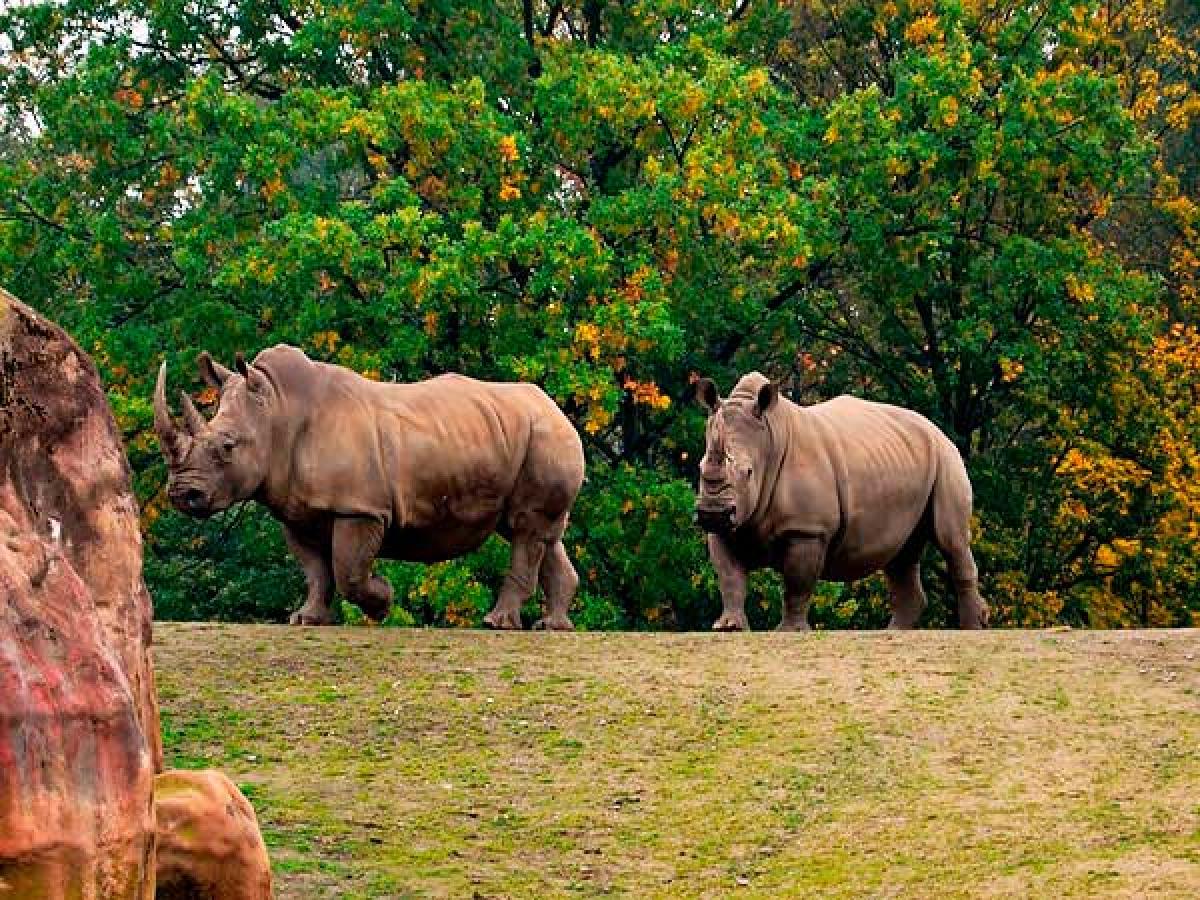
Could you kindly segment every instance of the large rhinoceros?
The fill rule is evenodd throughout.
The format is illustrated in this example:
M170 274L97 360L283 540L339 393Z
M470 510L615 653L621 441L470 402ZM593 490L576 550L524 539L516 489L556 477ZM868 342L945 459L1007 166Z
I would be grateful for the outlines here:
M169 499L180 511L202 518L244 499L258 500L282 523L287 543L306 573L307 601L291 618L292 624L324 624L331 621L330 599L334 588L374 619L383 619L390 607L393 591L386 580L370 573L375 557L432 562L456 557L475 549L494 531L511 541L511 567L486 624L498 628L521 628L520 609L539 582L545 594L545 615L537 625L552 629L571 629L568 610L579 580L560 540L585 473L581 439L564 413L535 385L489 383L449 374L413 384L379 384L342 367L314 361L295 348L281 344L263 351L249 364L239 355L234 372L201 353L199 364L203 379L220 391L218 413L207 422L182 391L183 423L176 423L166 403L166 362L159 370L155 396L155 426L169 468Z
M709 378L698 381L697 397L709 412L696 506L697 522L706 532L710 557L717 573L724 608L714 630L745 630L748 626L744 608L748 571L771 567L784 575L785 599L781 630L806 630L810 597L818 579L850 582L882 570L889 582L892 612L890 628L913 628L926 602L919 575L922 550L931 539L946 559L958 601L960 627L984 628L988 611L978 591L976 566L970 548L971 486L958 449L935 425L913 411L845 396L804 408L782 397L768 379L756 372L744 376L724 401Z

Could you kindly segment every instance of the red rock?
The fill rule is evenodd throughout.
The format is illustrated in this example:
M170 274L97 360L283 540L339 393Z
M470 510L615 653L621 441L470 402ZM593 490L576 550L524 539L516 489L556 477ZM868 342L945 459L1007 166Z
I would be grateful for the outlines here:
M151 657L152 604L142 578L142 547L137 506L121 441L94 364L64 331L0 289L0 504L23 511L16 518L36 534L52 541L90 590L96 614L118 656L135 697L139 720L148 741L155 771L163 769L161 739Z
M31 530L29 520L11 514L12 490L0 494L0 898L150 900L154 891L154 824L152 800L153 765L119 656L110 649L89 590L56 546Z
M223 900L270 900L272 893L270 864L253 808L236 786L222 773L212 770L194 771L168 770L155 778L155 802L157 821L157 900L186 900L211 897Z

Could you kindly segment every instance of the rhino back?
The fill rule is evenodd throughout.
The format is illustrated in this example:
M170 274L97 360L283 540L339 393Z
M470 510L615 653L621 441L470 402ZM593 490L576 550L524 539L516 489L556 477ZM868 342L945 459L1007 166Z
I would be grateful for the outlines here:
M375 383L339 367L314 364L318 375L300 391L305 395L304 423L287 462L296 502L311 508L345 514L380 515L396 527L419 528L450 523L492 528L519 478L534 436L552 419L556 428L574 431L559 409L535 386L481 382L460 375L445 375L412 384Z
M957 450L933 423L913 411L845 396L806 408L790 406L789 448L774 496L780 521L799 520L809 530L823 535L831 542L825 577L854 579L889 562L913 533L924 516L940 466Z

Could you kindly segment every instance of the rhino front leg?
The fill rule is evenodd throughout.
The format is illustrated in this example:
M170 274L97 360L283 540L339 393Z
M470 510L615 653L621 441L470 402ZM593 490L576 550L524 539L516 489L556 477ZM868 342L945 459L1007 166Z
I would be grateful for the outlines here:
M510 569L505 578L495 606L484 618L484 623L491 628L507 630L519 630L522 626L520 616L521 607L531 595L538 582L539 571L547 549L545 541L539 538L526 535L514 535L512 539Z
M386 617L391 608L393 591L386 579L371 574L371 567L381 547L386 529L382 521L369 518L346 518L336 519L333 534L333 568L338 591L362 610L365 615L378 622Z
M722 614L712 626L713 631L748 631L749 626L745 611L745 603L748 577L746 569L735 557L719 534L709 533L707 540L710 559L716 572L723 605Z
M785 585L785 593L782 619L778 631L809 631L810 627L807 618L811 597L824 564L825 546L821 541L813 539L799 539L791 542L785 551L781 568Z
M330 602L335 584L329 555L330 549L327 543L323 547L299 535L285 524L283 529L286 542L290 550L299 562L305 574L307 586L307 596L304 604L290 616L289 623L295 625L326 625L332 622Z

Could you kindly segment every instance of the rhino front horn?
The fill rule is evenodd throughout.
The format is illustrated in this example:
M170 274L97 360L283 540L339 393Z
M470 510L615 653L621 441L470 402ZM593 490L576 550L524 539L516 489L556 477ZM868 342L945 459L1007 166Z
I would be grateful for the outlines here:
M186 447L186 437L174 419L168 407L166 397L166 386L167 364L165 360L160 367L157 379L154 398L154 426L165 456L169 463L181 458Z

